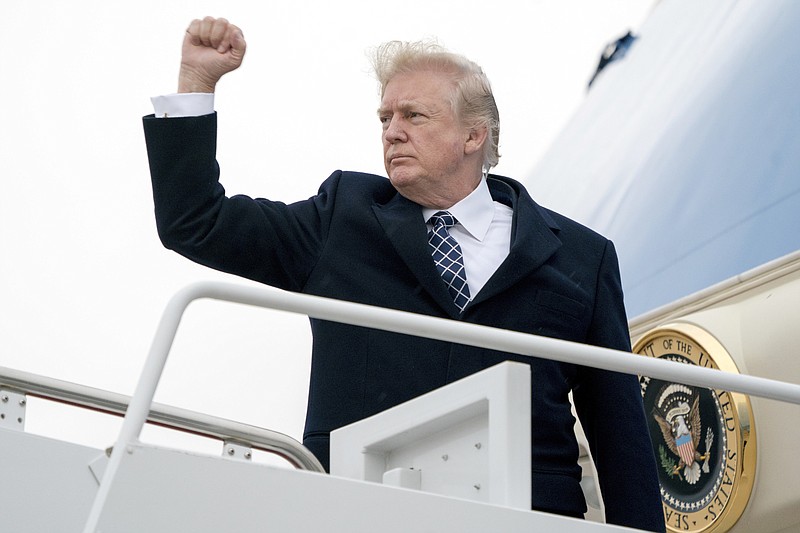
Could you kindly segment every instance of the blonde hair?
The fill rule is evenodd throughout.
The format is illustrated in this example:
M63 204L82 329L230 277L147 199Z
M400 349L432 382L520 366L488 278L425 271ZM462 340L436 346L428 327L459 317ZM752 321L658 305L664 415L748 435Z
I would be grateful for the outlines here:
M392 78L399 74L428 70L432 71L453 74L453 89L450 105L458 118L470 128L486 127L489 134L484 147L483 164L486 171L497 165L499 158L499 114L488 78L480 66L461 55L451 53L434 41L417 41L413 42L389 41L377 47L374 51L372 63L380 88L380 96L383 97L387 85Z

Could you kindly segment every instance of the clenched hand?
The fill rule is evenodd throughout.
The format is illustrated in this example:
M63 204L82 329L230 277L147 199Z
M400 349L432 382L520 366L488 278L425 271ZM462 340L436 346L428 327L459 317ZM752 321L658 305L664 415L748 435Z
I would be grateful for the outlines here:
M186 31L183 43L178 89L178 93L196 92L213 93L217 83L222 76L238 68L242 63L246 49L246 44L241 30L223 18L206 17L201 20L197 19L193 20Z

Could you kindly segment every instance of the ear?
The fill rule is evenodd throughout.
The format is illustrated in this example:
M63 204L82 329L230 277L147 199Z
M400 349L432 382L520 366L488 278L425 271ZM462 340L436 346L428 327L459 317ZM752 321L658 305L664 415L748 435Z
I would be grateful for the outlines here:
M465 154L470 155L483 150L484 144L487 140L488 136L488 128L484 126L478 126L480 127L471 128L467 131L468 135L465 145Z

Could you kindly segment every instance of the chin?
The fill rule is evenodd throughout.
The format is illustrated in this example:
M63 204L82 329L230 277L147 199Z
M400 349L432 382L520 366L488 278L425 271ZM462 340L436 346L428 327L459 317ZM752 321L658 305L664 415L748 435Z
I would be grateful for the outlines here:
M407 188L412 186L418 182L416 176L410 175L405 172L396 170L388 174L391 182L398 190L402 190L403 188Z

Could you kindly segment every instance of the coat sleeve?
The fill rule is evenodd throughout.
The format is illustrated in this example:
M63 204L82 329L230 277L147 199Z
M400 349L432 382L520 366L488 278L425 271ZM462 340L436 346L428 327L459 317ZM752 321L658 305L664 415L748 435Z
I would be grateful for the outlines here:
M228 197L219 181L219 167L216 160L217 116L213 114L199 117L161 119L150 116L143 119L152 182L156 222L159 236L164 246L196 262L212 268L288 290L301 291L324 244L338 178L337 173L323 185L318 195L308 200L289 205L279 202L251 198L243 195Z
M581 377L573 392L577 412L588 440L597 471L605 508L606 522L651 531L665 531L655 460L649 435L637 376L587 367L581 369ZM617 257L612 243L608 240L599 270L594 312L587 343L624 351L631 350Z

